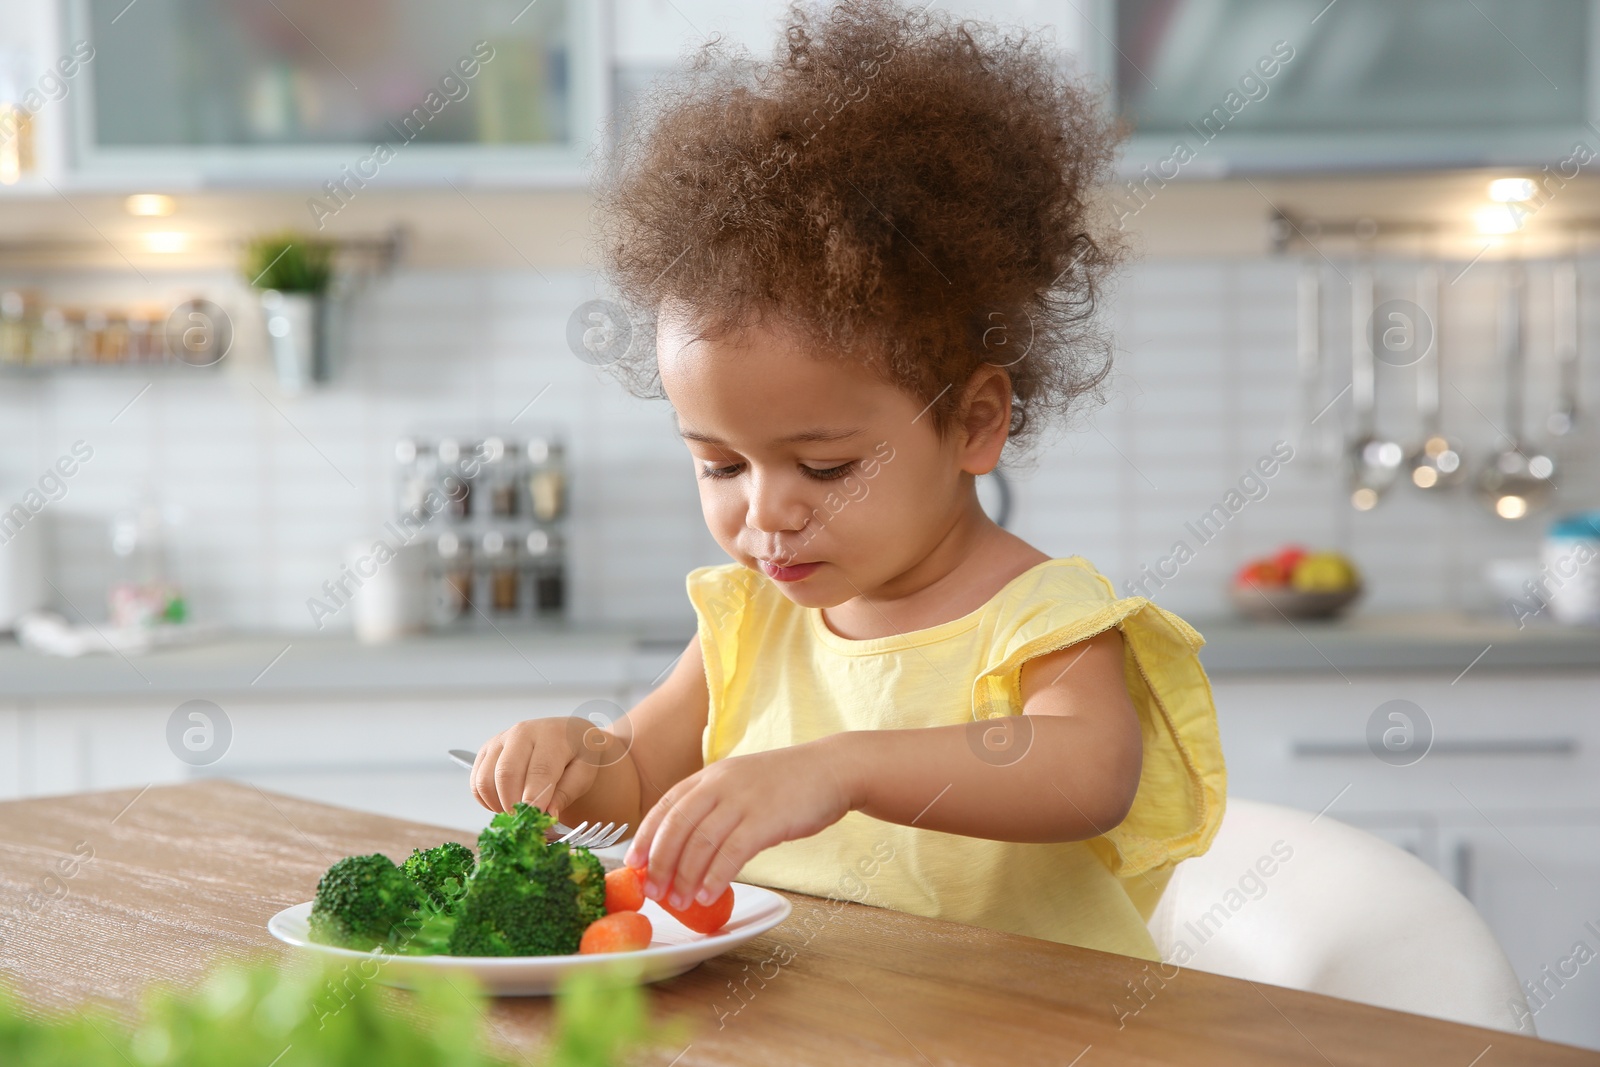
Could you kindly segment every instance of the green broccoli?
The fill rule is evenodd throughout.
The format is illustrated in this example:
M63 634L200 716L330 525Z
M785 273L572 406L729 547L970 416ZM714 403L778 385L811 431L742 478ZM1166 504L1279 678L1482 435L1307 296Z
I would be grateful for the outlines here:
M415 849L402 866L403 871L419 889L438 907L445 908L461 895L474 867L474 855L470 849L456 842L448 842L428 850Z
M411 881L386 855L347 856L333 864L319 881L309 921L309 935L312 941L365 951L378 946L394 947L407 937L423 898Z
M547 845L545 832L554 827L556 821L542 810L526 803L518 802L511 812L498 812L480 834L478 842L481 863L502 860L526 864L531 862L531 857L542 852Z
M591 851L545 840L555 820L536 807L519 802L511 812L497 814L479 837L479 855L475 865L471 850L455 842L412 853L401 870L381 855L342 859L330 869L319 886L311 920L313 940L365 950L377 945L409 955L514 956L576 953L587 925L605 915L604 868Z
M512 812L497 814L479 838L480 860L455 910L448 952L453 955L491 956L569 954L576 952L588 923L604 915L604 870L590 851L545 841L545 832L555 821L535 807L518 803Z

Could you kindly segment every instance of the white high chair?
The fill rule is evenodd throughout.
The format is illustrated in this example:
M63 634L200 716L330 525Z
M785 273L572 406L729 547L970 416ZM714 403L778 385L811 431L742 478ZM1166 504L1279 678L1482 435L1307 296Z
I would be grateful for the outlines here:
M1178 864L1148 925L1163 959L1202 970L1500 1030L1535 1032L1524 993L1500 946L1473 906L1436 872L1408 852L1326 816L1230 797L1222 823L1209 852Z

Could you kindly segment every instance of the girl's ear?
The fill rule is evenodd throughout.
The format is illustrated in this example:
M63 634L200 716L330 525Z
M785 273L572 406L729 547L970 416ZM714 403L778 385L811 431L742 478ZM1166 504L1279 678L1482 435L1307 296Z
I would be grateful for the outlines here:
M1012 387L1009 376L1004 369L990 364L981 364L965 385L957 427L962 471L976 475L988 473L997 465L1008 436L1011 419Z

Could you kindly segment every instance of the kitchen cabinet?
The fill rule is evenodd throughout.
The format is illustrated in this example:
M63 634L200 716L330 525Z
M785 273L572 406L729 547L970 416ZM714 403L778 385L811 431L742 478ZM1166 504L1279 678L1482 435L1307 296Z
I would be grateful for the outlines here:
M401 698L220 699L232 736L225 754L214 763L197 767L178 759L168 745L168 723L176 702L150 699L27 702L0 711L0 736L15 757L0 768L0 799L173 783L217 775L328 803L465 829L479 829L490 817L468 794L467 773L445 757L448 748L475 748L493 734L522 719L569 714L588 700L609 699L624 707L629 692L576 689L563 692L497 696L440 694Z
M1528 993L1534 1024L1540 1037L1600 1049L1600 815L1570 820L1553 815L1536 819L1514 818L1449 828L1444 833L1447 850L1465 884L1465 892L1498 936L1518 976L1534 986Z
M1212 680L1232 794L1321 812L1382 837L1433 866L1475 904L1504 948L1520 979L1548 985L1553 991L1532 1021L1541 1037L1600 1049L1600 843L1600 674L1552 671L1468 674L1452 682L1453 674L1311 675L1277 678L1223 677ZM1375 720L1380 751L1384 730L1407 727L1415 750L1379 757L1367 737ZM1558 986L1542 969L1558 969L1581 940L1597 957ZM1388 717L1397 711L1411 720L1408 724Z
M1135 130L1121 168L1140 183L1145 197L1175 177L1214 177L1240 173L1399 170L1411 168L1551 164L1570 155L1575 141L1596 147L1595 5L1588 0L1552 0L1532 6L1511 0L1416 0L1401 5L1384 0L1176 0L1099 0L1091 16L1103 32L1085 40L1095 70L1113 85L1117 108Z
M313 186L326 213L335 214L370 183L444 185L450 181L577 185L584 179L587 157L607 112L606 5L565 0L529 4L479 0L440 5L408 0L382 0L357 7L308 1L218 7L195 0L66 0L61 5L59 49L82 58L66 97L68 166L75 184L180 188L204 185Z

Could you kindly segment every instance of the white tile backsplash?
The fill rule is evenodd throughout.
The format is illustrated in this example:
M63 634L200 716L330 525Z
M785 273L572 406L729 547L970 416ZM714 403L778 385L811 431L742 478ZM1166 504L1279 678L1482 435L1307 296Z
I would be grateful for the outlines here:
M399 271L354 298L336 381L303 397L281 397L268 371L249 294L234 279L188 278L234 312L239 340L228 360L213 370L78 372L0 379L0 499L8 505L78 438L96 451L49 513L58 535L56 580L66 598L98 618L110 568L106 521L142 485L156 486L176 518L173 559L198 617L244 628L309 628L305 600L338 571L347 544L376 537L391 509L393 441L409 431L506 425L559 431L568 441L572 473L571 612L577 620L689 623L682 578L691 567L721 558L700 519L692 473L663 402L633 399L603 373L571 357L564 338L568 314L599 289L592 275L567 271ZM1368 574L1367 611L1483 606L1490 601L1480 576L1488 558L1535 554L1543 517L1515 525L1492 518L1463 490L1431 499L1403 484L1371 514L1347 507L1340 466L1303 440L1294 337L1296 263L1272 260L1148 261L1128 272L1107 304L1116 324L1118 356L1103 408L1083 413L1015 467L1015 530L1052 555L1085 554L1120 585L1192 535L1187 529L1281 438L1297 442L1298 455L1155 598L1181 613L1221 612L1225 583L1242 558L1292 540L1349 552ZM1445 289L1445 424L1476 462L1497 445L1503 420L1502 379L1494 354L1495 267L1485 262ZM1349 382L1348 289L1328 266L1320 407ZM1562 506L1600 504L1595 429L1586 423L1561 451ZM1539 429L1554 397L1547 314L1536 302L1531 339L1530 428ZM1382 367L1382 427L1408 441L1417 437L1412 370ZM1379 299L1408 295L1409 268L1381 270ZM1585 265L1585 310L1600 309L1600 271ZM1548 274L1535 264L1529 281L1535 302L1548 297ZM1348 398L1333 405L1321 422L1348 424ZM1584 378L1600 373L1595 344L1586 343ZM1588 314L1583 339L1600 342L1600 321ZM329 625L349 626L347 611Z

